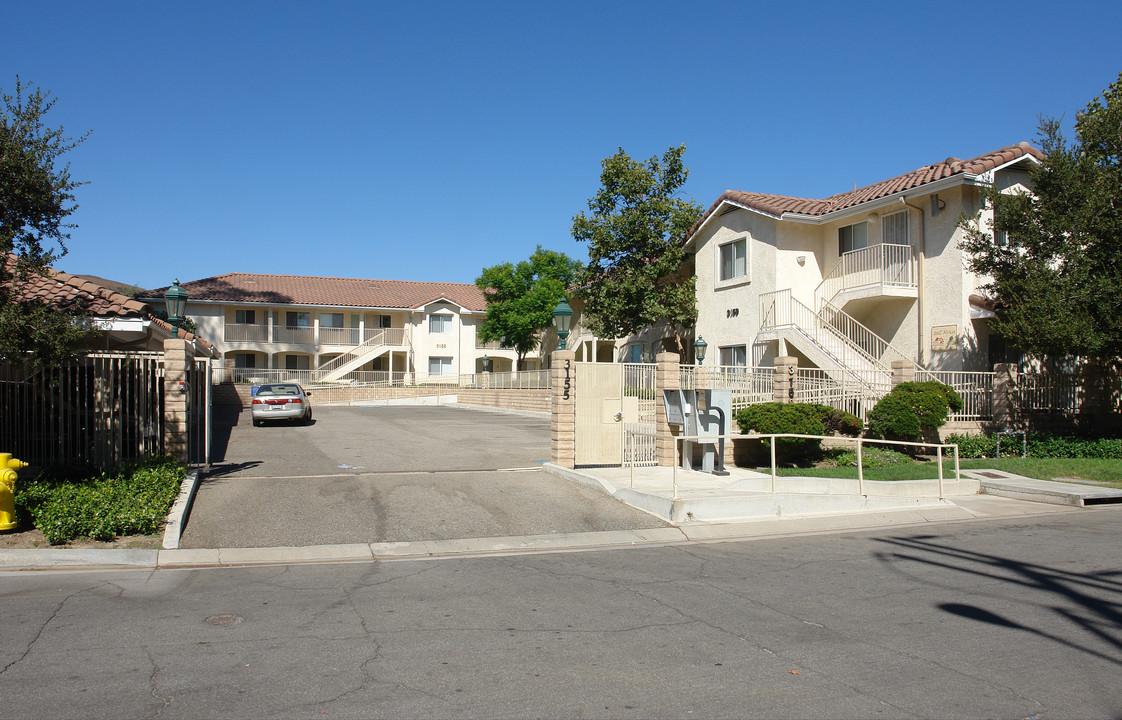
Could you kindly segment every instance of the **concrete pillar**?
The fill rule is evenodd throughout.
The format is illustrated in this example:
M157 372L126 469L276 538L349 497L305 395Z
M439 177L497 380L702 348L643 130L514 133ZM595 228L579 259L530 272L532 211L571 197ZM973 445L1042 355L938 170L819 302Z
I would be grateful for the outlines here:
M551 354L551 459L554 464L571 469L575 467L576 394L578 389L576 385L576 370L575 353L570 350L557 350Z
M1016 390L1018 369L1016 364L1008 363L1000 363L994 365L995 376L992 403L993 425L998 428L1013 428L1016 422Z
M179 338L171 338L164 341L164 439L166 452L182 462L188 462L189 436L189 417L188 402L190 392L186 385L189 370L194 360L193 344Z
M674 467L675 441L667 436L678 434L679 427L668 424L667 419L663 390L680 390L680 354L664 352L656 355L655 405L656 413L656 462L658 466Z
M797 386L798 359L793 356L780 356L775 359L773 379L773 401L780 403L794 403Z
M902 360L895 360L891 362L892 378L892 386L894 387L902 383L915 381L915 364Z

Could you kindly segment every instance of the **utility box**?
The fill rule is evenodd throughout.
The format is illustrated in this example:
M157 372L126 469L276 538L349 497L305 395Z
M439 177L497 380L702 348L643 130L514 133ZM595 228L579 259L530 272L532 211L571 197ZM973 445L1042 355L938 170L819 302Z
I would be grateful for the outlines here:
M686 435L699 437L697 441L685 441L682 456L682 466L686 469L693 469L695 449L695 444L699 446L702 471L720 475L727 475L724 466L724 439L719 436L731 433L731 390L695 390L683 392L693 396L692 411L686 418Z

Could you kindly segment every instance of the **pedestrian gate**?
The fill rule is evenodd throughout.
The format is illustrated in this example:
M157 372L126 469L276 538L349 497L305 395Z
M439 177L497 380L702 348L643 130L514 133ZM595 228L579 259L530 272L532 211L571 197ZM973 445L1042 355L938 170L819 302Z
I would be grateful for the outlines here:
M575 461L578 466L651 466L655 464L655 364L576 363L577 390L576 395Z

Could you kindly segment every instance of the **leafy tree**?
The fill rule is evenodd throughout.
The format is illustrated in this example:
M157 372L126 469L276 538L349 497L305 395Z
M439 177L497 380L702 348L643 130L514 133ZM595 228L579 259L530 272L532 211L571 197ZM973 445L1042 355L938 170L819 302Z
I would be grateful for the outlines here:
M622 337L663 321L671 324L681 353L686 353L682 330L696 321L695 277L682 272L686 257L680 242L702 213L701 206L677 195L689 175L681 160L686 147L682 145L641 163L631 159L622 149L602 161L601 188L589 202L590 216L582 211L573 217L572 236L589 244L589 263L581 275L579 296L584 300L584 323L599 337Z
M64 221L78 208L73 191L82 184L71 179L68 163L60 165L62 156L85 140L86 135L76 139L65 136L62 128L52 129L44 126L43 119L56 100L39 88L32 89L17 78L14 96L0 91L0 258L5 259L0 264L0 357L11 359L30 357L38 362L64 355L85 336L84 327L64 310L49 307L43 302L22 298L18 289L35 275L46 275L51 264L67 252L65 243L73 226Z
M990 326L1035 357L1075 355L1104 359L1122 356L1122 191L1122 73L1117 81L1076 115L1074 143L1067 143L1056 119L1041 118L1039 139L1045 160L1031 171L1033 193L1001 193L997 187L988 188L985 196L994 209L994 219L989 228L980 227L976 219L964 218L960 223L967 234L962 246L969 254L968 266L975 272L992 278L985 289L1007 305ZM1008 239L994 243L994 234Z
M476 333L483 342L498 341L502 347L514 349L518 354L517 368L521 369L524 356L538 346L541 330L552 325L554 308L565 296L566 288L573 283L582 264L561 253L543 249L540 244L530 258L516 264L506 263L485 268L474 283L485 293L487 301L487 317Z

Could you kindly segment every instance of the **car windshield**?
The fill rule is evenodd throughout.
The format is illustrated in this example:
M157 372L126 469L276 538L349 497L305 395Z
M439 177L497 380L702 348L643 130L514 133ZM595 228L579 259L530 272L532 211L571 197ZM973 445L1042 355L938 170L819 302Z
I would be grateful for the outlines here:
M265 385L260 387L256 396L293 396L300 395L300 386L293 384L277 384L275 385Z

